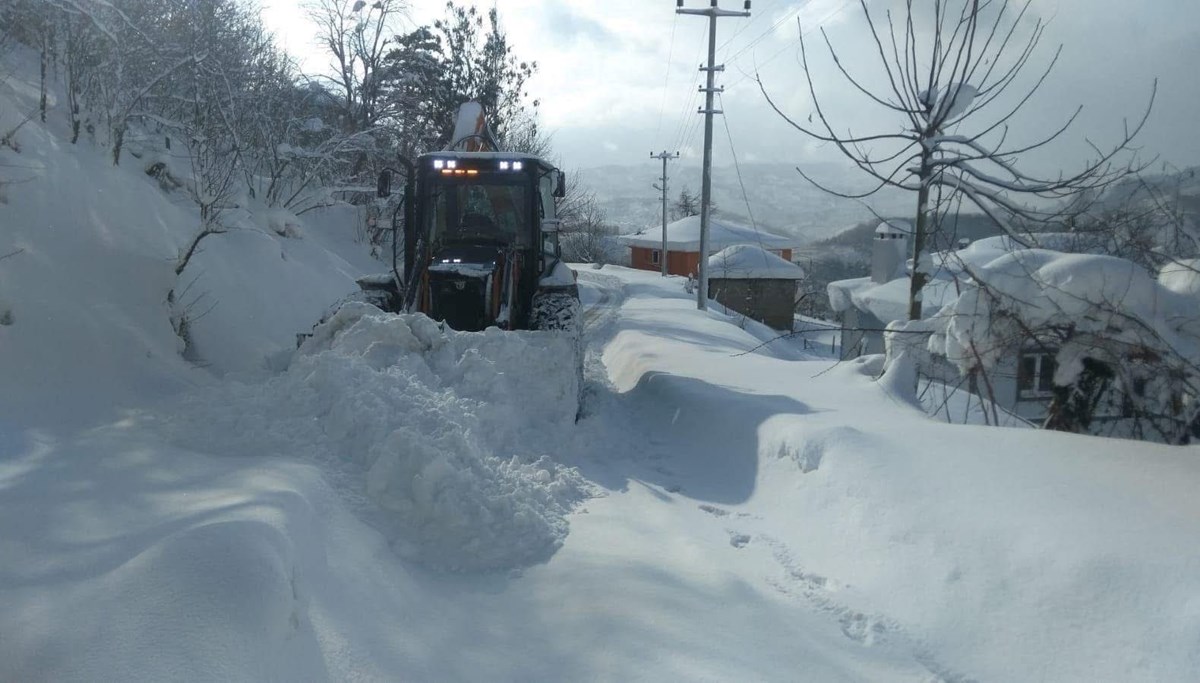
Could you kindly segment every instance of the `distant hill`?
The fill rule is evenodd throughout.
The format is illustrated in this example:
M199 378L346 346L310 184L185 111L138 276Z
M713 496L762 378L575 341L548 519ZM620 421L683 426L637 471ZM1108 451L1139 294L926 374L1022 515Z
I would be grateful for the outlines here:
M870 199L869 208L860 202L836 197L817 189L799 175L794 165L778 163L747 163L741 165L741 185L733 165L713 167L713 198L719 214L731 220L749 223L751 213L756 224L772 232L793 237L802 242L811 242L834 236L872 216L872 211L885 215L901 214L914 200L904 192L892 190L881 192ZM660 194L655 188L662 166L649 158L645 164L588 168L580 171L582 183L593 191L610 221L625 233L659 224L661 217ZM804 165L805 170L821 182L842 190L861 191L865 188L864 177L853 170L830 164ZM669 180L668 202L673 201L685 187L698 196L701 188L701 170L699 164L673 163L668 166Z
M955 248L959 241L964 239L970 241L1001 234L1001 230L988 218L981 214L964 213L946 219L945 230L934 235L930 250L941 250ZM864 221L827 239L819 240L811 244L811 248L819 250L843 247L866 252L869 258L870 243L880 220L875 218ZM906 214L897 214L888 217L912 221L912 217Z

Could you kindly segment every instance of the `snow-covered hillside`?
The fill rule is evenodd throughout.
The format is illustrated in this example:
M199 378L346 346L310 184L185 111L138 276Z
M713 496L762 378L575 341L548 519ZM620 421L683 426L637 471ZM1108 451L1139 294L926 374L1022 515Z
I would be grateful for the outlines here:
M297 351L293 341L374 263L355 240L351 208L294 216L289 238L270 228L274 214L252 204L234 216L240 229L206 238L202 255L177 278L174 260L197 226L193 209L129 162L116 167L93 146L66 144L62 129L31 120L0 154L0 257L0 305L0 463L0 680L561 681L1194 681L1200 669L1200 449L939 423L908 402L873 360L841 364L736 316L697 310L681 279L620 268L578 266L587 352L582 420L574 422L575 373L558 340L533 333L454 333L418 316L390 316L357 305L344 308ZM36 90L13 78L0 84L0 131L31 108ZM170 291L196 296L190 363L171 324Z

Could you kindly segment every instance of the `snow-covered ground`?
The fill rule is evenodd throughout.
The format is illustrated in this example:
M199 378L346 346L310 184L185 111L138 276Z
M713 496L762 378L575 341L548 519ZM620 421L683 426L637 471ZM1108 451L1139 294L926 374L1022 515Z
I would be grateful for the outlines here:
M175 279L173 258L195 228L195 213L128 162L114 169L99 150L64 144L61 130L33 121L20 131L21 152L0 148L0 173L25 173L0 204L0 255L22 250L0 262L0 302L12 317L0 329L0 631L0 681L184 680L1194 681L1200 669L1200 450L1014 429L951 425L928 418L867 360L835 365L828 353L716 310L698 313L681 279L617 267L579 268L587 344L583 417L574 423L574 370L556 338L527 334L445 332L423 319L346 308L294 353L292 341L374 264L353 239L352 215L305 215L291 238L256 229L253 207L242 230L211 238L194 273ZM196 365L184 361L169 321L168 290L191 281L218 306L194 323ZM0 112L22 112L36 94L14 79L0 88Z

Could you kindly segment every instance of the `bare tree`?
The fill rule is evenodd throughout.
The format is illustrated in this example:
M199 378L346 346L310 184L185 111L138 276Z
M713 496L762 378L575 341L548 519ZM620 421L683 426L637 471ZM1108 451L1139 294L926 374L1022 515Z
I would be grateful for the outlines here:
M565 260L575 262L606 264L611 260L613 248L612 238L616 232L615 228L608 223L606 214L590 191L578 191L575 201L564 209L560 208L558 215L562 221L562 253Z
M315 0L306 6L309 17L319 26L318 39L327 51L334 76L327 79L337 95L347 133L368 129L383 117L385 104L381 78L386 54L391 50L396 22L406 5L399 0L385 0L369 3L358 0Z
M868 9L867 0L859 0L886 87L872 91L860 76L851 73L823 29L821 35L837 72L866 102L902 122L901 130L856 134L835 123L816 92L803 26L799 26L801 62L815 112L804 123L786 114L771 97L760 75L757 82L771 107L795 129L814 139L831 144L874 181L871 189L861 193L838 192L797 169L810 184L839 197L861 199L889 186L917 194L908 318L922 317L920 291L928 279L921 258L930 235L939 231L940 207L955 206L964 201L980 210L1017 241L1024 239L1012 219L1042 224L1060 218L1060 208L1043 209L1033 205L1097 193L1137 169L1126 154L1149 114L1154 98L1153 88L1143 117L1106 150L1093 146L1096 155L1078 170L1055 177L1040 177L1017 166L1020 155L1046 146L1062 136L1079 115L1079 108L1051 133L1028 142L1009 142L1009 123L1046 81L1061 52L1061 45L1027 87L1021 76L1040 44L1046 26L1040 18L1028 19L1030 1L1012 3L1008 0L935 0L918 3L907 0L898 16L887 10L882 20Z

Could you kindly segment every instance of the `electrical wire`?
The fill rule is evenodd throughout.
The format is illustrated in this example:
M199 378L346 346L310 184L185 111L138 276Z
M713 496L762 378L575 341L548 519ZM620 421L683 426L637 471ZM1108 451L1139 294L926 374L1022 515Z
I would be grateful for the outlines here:
M661 132L663 116L666 102L673 57L673 53L675 41L676 30L678 19L678 14L675 14L673 19L670 44L665 77L662 90L662 97L660 103L660 109L655 134L657 140Z
M727 39L717 47L718 54L727 47L742 33L755 23L761 17L766 16L770 13L767 9L761 8L754 12L748 22L743 22L739 28ZM775 3L768 2L768 6ZM777 3L779 0L775 0Z
M683 108L680 113L675 134L673 138L675 142L673 149L680 149L687 130L692 119L688 119L688 113L693 107L696 100L697 92L691 92L689 96L685 94ZM692 62L698 62L704 49L704 44L702 41L699 45L695 56Z
M755 38L732 55L725 58L729 61L732 61L749 50L768 37L772 32L786 21L796 17L811 4L813 0L807 0L804 4L792 11L787 13Z
M826 22L833 18L845 10L851 4L852 0L845 0L838 7L807 29L802 31L801 35L806 37L815 29L820 27ZM787 44L771 55L768 59L761 63L756 65L756 70L760 69L775 60L789 48L794 48L795 44ZM727 87L731 88L747 80L752 75L748 72L743 72L743 76Z
M766 250L749 202L734 145L729 125L727 116L722 115L723 124L726 132L730 150L739 184L750 222L755 234L758 245L763 251L764 255L764 266L769 265L765 254ZM722 95L718 93L721 108L724 112L725 107Z

